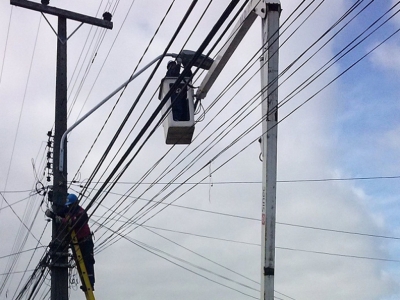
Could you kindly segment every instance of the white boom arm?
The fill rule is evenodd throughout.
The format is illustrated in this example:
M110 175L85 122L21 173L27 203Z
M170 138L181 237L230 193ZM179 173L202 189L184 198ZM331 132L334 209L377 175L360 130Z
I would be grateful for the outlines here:
M257 17L266 18L267 4L280 4L279 0L266 1L264 0L251 0L249 4L245 9L237 23L231 35L225 45L218 54L206 76L202 82L196 93L197 100L204 99L222 70L252 25Z

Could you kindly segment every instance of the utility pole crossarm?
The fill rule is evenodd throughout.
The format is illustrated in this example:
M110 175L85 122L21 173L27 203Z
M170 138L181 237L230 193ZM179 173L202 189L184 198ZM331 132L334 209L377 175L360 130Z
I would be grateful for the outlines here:
M10 0L10 4L13 5L45 13L53 15L60 17L65 17L65 18L88 24L97 26L108 29L112 29L114 24L110 21L104 20L97 18L81 14L66 10L61 9L54 7L49 6L26 0Z
M207 74L197 91L196 96L198 100L205 98L208 92L232 55L258 16L265 19L266 9L266 3L261 0L251 0L247 7L245 9L232 32L232 33L225 45L218 54L215 60Z

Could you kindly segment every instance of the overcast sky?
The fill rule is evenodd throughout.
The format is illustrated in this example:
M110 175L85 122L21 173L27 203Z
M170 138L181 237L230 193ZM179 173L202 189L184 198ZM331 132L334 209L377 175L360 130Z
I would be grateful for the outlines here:
M280 72L288 69L280 78L279 97L278 162L275 291L275 299L318 300L348 299L381 300L399 299L400 252L400 201L400 110L398 77L400 72L399 41L400 18L395 16L376 29L400 9L397 1L320 1L281 0ZM195 137L191 145L166 146L162 126L155 131L115 185L94 212L90 224L95 234L96 260L96 298L101 299L238 299L259 298L261 261L261 170L259 137L262 133L258 122L261 116L259 62L261 42L261 19L257 19L202 103L204 111L196 115ZM1 240L0 253L0 299L14 299L27 281L51 239L51 227L44 215L48 200L35 192L35 187L52 185L46 179L47 132L53 128L55 91L56 35L57 18L10 5L6 0L0 3L0 141ZM172 1L110 1L106 2L51 0L50 5L97 17L107 10L113 13L114 30L106 30L84 25L68 39L68 84L69 126L127 80L136 68L140 69L163 52L192 1L176 0L167 14ZM70 191L79 194L152 71L151 67L131 83L120 97L120 92L74 130L68 137L68 180L72 181ZM95 194L159 103L157 90L169 60L165 57L82 201L84 206ZM213 1L191 36L191 32L210 1L200 0L168 52L178 53L182 48L197 50L230 1ZM85 299L78 287L76 271L71 278L71 299ZM221 93L250 60L251 68L221 97ZM49 275L36 299L46 299L50 281ZM147 213L149 200L162 203ZM72 33L79 23L68 21L68 33ZM204 75L199 72L194 87L199 85ZM222 41L210 54L214 57L222 46ZM144 139L127 158L132 159ZM220 30L207 50L221 34ZM108 120L97 140L98 134L109 116ZM9 255L24 251L19 257ZM311 75L315 80L304 83ZM240 1L234 12L245 2ZM379 19L367 32L359 36Z

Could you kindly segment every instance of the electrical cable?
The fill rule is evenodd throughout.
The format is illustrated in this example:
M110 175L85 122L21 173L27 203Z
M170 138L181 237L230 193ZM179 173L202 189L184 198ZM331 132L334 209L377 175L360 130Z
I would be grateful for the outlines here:
M36 213L32 218L31 224L26 234L23 233L22 227L21 225L16 236L12 251L14 253L18 256L13 255L14 258L8 260L6 269L8 269L8 274L5 279L3 283L5 285L7 281L12 281L14 272L13 271L16 266L20 256L20 254L24 252L23 250L27 241L29 234L32 230L33 226L37 219L38 214L41 207L41 203L40 206L36 209ZM34 204L38 202L33 199L28 205L25 209L24 217L22 219L24 224L26 224L31 215L34 211ZM34 250L41 248L43 246L38 246L43 236L44 229ZM40 193L40 191L35 192L32 190L29 197L30 198ZM41 182L41 180L35 172L34 173L35 177L35 181ZM31 261L35 253L36 252L32 253ZM18 286L23 282L20 279ZM35 162L32 162L33 166L35 166ZM26 269L29 267L30 261L28 265ZM43 194L42 197L46 194ZM11 285L11 282L8 284ZM8 289L6 293L8 293ZM11 204L14 205L15 203Z
M374 234L358 232L353 231L349 231L334 229L312 226L303 225L277 221L276 224L281 225L309 229L324 231L330 232L347 234L378 238L397 240L400 240L400 237ZM238 218L248 220L254 221L261 222L260 218L251 217L214 211L185 206L174 204L159 203L163 205L168 205L174 207L206 213L210 214L214 214L222 216ZM162 228L146 225L141 225L141 227L147 228L145 227L163 230L169 230ZM150 202L152 200L140 198L139 200ZM98 219L105 218L102 216L92 215ZM110 208L102 205L105 209L110 210ZM128 223L135 223L128 219ZM117 193L109 192L112 194L118 195ZM138 199L137 197L129 196L129 197ZM121 221L118 218L117 221ZM100 223L99 221L95 223Z
M39 246L39 241L36 245L35 249L31 255L31 256L25 269L23 272L23 275L21 279L20 279L18 284L15 290L14 294L12 298L16 299L15 298L15 297L20 286L21 285L24 278L27 273L27 272L31 272L28 269L34 257L34 255L36 252L36 250L44 246ZM46 223L46 226L45 226L39 239L40 240L41 240L47 227L48 223Z
M277 183L294 183L317 182L345 181L369 180L390 179L400 179L400 175L395 175L391 176L368 176L356 177L334 178L307 179L277 180ZM213 185L228 185L251 184L261 184L261 181L213 181ZM156 182L158 183L150 182L140 182L140 184L145 185L165 185L167 184L176 185L180 184L185 185L192 185L198 182ZM133 182L123 181L119 181L115 184L128 185L135 185L139 183L138 181ZM0 191L0 192L5 193L18 193L29 192L29 190L22 190L20 191ZM200 185L209 185L209 183L197 183ZM98 184L104 183L103 181L93 182ZM81 185L77 184L81 187Z
M228 26L228 29L229 27L232 23L233 22L232 20ZM156 127L158 127L160 123L161 122L159 122ZM243 9L245 5L243 5L241 9ZM238 12L235 17L235 19L238 15ZM227 29L227 27L224 32L225 33ZM219 39L220 41L220 38Z
M208 261L230 272L259 285L260 283L248 277L243 275L238 272L226 267L221 264L214 261L184 246L170 239L169 239L162 235L157 233L149 228L153 228L155 227L147 226L146 226L141 227L160 237L172 243L177 246L186 250Z
M257 95L252 99L256 99L256 97L257 97L259 93L257 93ZM285 72L287 72L285 71L289 69L288 68L284 71ZM221 96L222 95L218 96L217 100L220 96ZM322 49L320 48L318 51L319 51ZM283 74L281 73L279 76L280 76ZM331 30L333 27L332 25ZM295 63L290 64L292 65ZM237 94L236 92L235 97ZM338 22L335 23L338 24ZM327 33L323 34L326 35L326 34ZM311 47L308 48L311 49ZM248 82L247 80L246 84ZM215 144L217 143L215 142L214 142ZM346 11L346 13L345 16L347 13ZM252 76L253 77L255 74ZM203 130L205 129L204 127ZM216 132L215 130L214 133ZM316 44L315 42L314 44ZM296 28L296 30L297 30L297 29ZM304 54L304 53L303 52L303 54ZM254 57L254 56L253 55L253 57ZM298 60L298 59L297 58L297 60ZM296 69L296 71L297 71L297 70ZM260 92L260 94L261 94L261 93ZM232 97L232 99L233 99L233 98ZM215 101L214 102L215 104ZM254 110L254 109L253 108L253 110ZM242 120L243 120L243 119L242 118ZM232 123L233 123L233 122L232 121ZM209 122L209 124L210 124L210 123ZM236 124L236 126L237 126L237 125Z
M378 47L388 40L390 38L394 36L400 29L399 29L392 34L382 42L371 50L360 59L354 63L348 68L344 71L332 81L327 85L324 86L318 93L323 89L325 88L335 80L345 73L346 72L352 67L356 64L362 59L364 58ZM303 102L302 106L304 104L314 97L317 94L315 94L312 96L304 102ZM292 113L300 107L299 105L299 107L295 109ZM291 113L284 118L284 119L291 114ZM281 119L280 123L282 121Z
M116 171L123 162L123 161L127 156L133 147L138 142L140 138L153 121L170 96L171 92L174 88L186 75L186 74L190 69L193 63L200 55L213 36L222 24L231 11L238 1L232 1L228 7L225 11L221 16L212 30L207 36L203 43L199 48L189 64L185 68L181 75L178 78L174 85L171 89L165 96L155 111L141 131L137 137L128 149L126 153L122 158L119 163L114 169L108 178L107 181L111 180ZM123 170L119 173L118 177L122 176L123 172L124 172L140 150L142 149L143 145L142 145L133 157L129 161L124 167ZM91 201L91 202L87 208L88 210L96 198L96 196ZM105 187L105 183L101 189L101 190L95 195L99 195ZM150 134L150 135L154 133L154 128ZM145 141L146 142L148 140L149 136ZM99 204L97 204L97 208Z
M36 220L41 207L41 205L38 206L36 213L32 216L34 210L34 206L38 202L34 200L29 202L25 209L24 216L20 219L22 223L21 223L15 238L14 243L12 247L12 253L21 253L25 246L27 241L30 234L32 235L32 229L34 224ZM6 268L9 275L5 277L0 287L0 294L2 293L8 281L12 281L13 271L17 265L20 258L20 254L9 258ZM29 198L36 196L38 192L35 193L31 192ZM43 230L41 237L37 240L37 244L41 244L40 241L43 235ZM29 228L24 224L31 222ZM40 180L36 174L35 175L35 180ZM23 225L27 230L25 234ZM31 221L28 220L31 219Z
M18 119L17 126L14 138L14 140L12 148L11 156L6 177L4 186L4 190L8 189L7 188L8 180L10 173L14 155L15 151L15 148L18 136L21 120L22 114L24 107L25 102L28 88L28 82L29 84L34 57L36 51L36 47L41 23L41 17L40 17L37 31L34 43L34 47L33 50L29 67L28 74L25 86L24 93Z
M229 27L232 23L232 20L230 23L231 24L227 26ZM155 126L158 127L160 123L159 123ZM243 5L241 9L243 9L245 5ZM238 15L238 13L237 13L235 17L239 16ZM150 172L146 173L149 174L149 173ZM226 28L225 31L226 33ZM156 164L157 164L157 163L156 162Z
M18 219L23 226L29 231L30 229L28 227L23 221L12 207L8 202L7 200L1 192L0 191L0 195L2 198L10 208L13 213ZM31 231L30 233L35 240L38 241L39 241Z
M193 32L193 31L192 30L192 32Z
M165 51L165 53L166 53L169 47L173 40L176 36L182 26L183 26L184 22L187 18L194 6L197 1L193 1L192 4L184 18L175 34L174 33L174 38L173 38Z
M18 204L19 203L30 199L31 195L30 195L26 197L11 204L7 203L7 205L2 207L0 210L0 211L4 209L6 209L13 206L14 205ZM6 194L2 191L0 191L1 194Z
M152 116L143 128L138 136L125 153L111 174L106 181L109 181L116 172L128 155L140 138L144 133L156 116L161 109L161 108L164 104L166 102L167 98L165 97L164 101L161 101L161 102L157 109L153 114ZM174 34L174 35L166 49L164 51L164 56L166 52L167 54L168 49L170 46L172 42L176 37L192 10L197 1L193 1L191 6L188 10L185 16ZM104 189L106 185L107 184L103 184L99 191L92 200L89 204L86 209L88 210L93 205L94 201L100 194ZM183 78L182 73L180 80ZM160 60L158 64L156 67L158 67ZM153 76L154 72L154 70L152 74Z
M351 258L369 260L379 261L388 262L400 263L400 260L391 259L379 258L370 257L346 254L332 253L320 251L308 250L299 249L295 248L281 247L276 247L276 249L287 250L292 251L309 253L316 254L320 254L324 255L342 257L347 258Z
M260 244L258 243L247 242L234 240L230 239L220 238L203 235L199 234L191 233L175 230L167 229L153 226L145 225L138 224L139 226L148 230L150 230L149 228L165 231L177 233L187 235L204 238L217 240L221 241L234 243L247 245L254 246L260 246Z
M17 255L28 252L35 251L38 249L48 247L46 246L38 246L34 248L33 248L20 251L19 251L16 253L12 253L7 255L1 256L0 255L0 259L6 258ZM0 275L4 275L6 274L2 274Z
M74 96L71 104L69 104L68 112L67 116L69 117L75 105L79 95L80 94L88 76L95 60L98 50L106 34L107 29L103 29L101 30L96 26L95 31L90 44L89 47L92 45L97 35L97 32L100 31L98 38L101 42L98 41L93 50L88 62L85 69L84 68L83 74ZM78 77L82 71L83 67L84 67L84 63L87 59L89 54L90 48L89 48L86 53L84 60L80 68L76 78L73 86L72 86L70 94L67 101L71 103L72 92L78 80ZM84 106L82 106L81 110L76 119L78 119L81 112ZM94 29L92 26L90 30ZM89 38L90 31L88 35ZM86 45L86 41L85 43L84 47ZM78 60L77 64L80 62ZM72 81L72 76L71 79ZM84 104L85 105L86 101Z
M2 79L6 56L8 43L9 38L9 34L11 26L11 22L13 9L13 7L12 5L10 12L9 20L7 30L5 45L4 50L2 64L0 74L0 87L1 85Z
M146 84L132 106L130 110L127 114L124 120L120 126L106 150L102 156L95 169L92 173L90 177L87 182L87 186L90 183L99 170L102 164L109 153L112 147L126 123L130 115L131 115L139 100L141 95L144 91L152 76L159 66L159 62L154 69L154 70ZM95 143L96 143L105 126L112 114L115 108L119 102L127 86L126 85L117 100L111 112L107 118L104 124L100 130L96 138L89 151L86 155L78 170L78 172L86 160ZM150 41L143 54L132 73L130 79L134 75L140 63L144 57L153 41L170 10L175 0L174 0L166 13L164 17L161 21L156 31ZM82 194L85 194L86 188L83 188ZM165 50L164 55L168 52Z
M78 68L78 66L80 62L89 39L89 37L94 27L95 28L99 28L97 27L91 26L89 32L86 37L85 42L84 42L76 63L70 79L67 85L69 91L70 90L72 91L70 92L71 94L74 89L74 87L78 79L80 72L80 70L76 76L76 78L74 84L73 83L72 88L70 88L72 83L73 78L75 78L75 74ZM86 59L87 53L82 63L82 67ZM91 47L93 40L92 41L88 47L89 48ZM103 0L102 0L99 6L100 9L102 2L103 4ZM98 9L97 13L99 11ZM96 33L93 34L96 35Z
M149 226L143 226L141 227L155 234L184 249L214 264L237 275L259 285L260 285L260 283L233 270L222 265L221 264L214 261L192 250L177 243L172 240L165 237L149 229L150 228L160 229L155 227ZM288 296L275 290L273 290L277 293L287 297L291 299L296 300L295 299Z
M102 70L108 58L121 31L125 23L133 5L135 1L136 0L133 0L130 5L129 9L128 9L124 19L121 26L118 31L105 58L95 79L91 89L90 90L83 106L84 106L95 85L96 84ZM95 140L90 148L83 161L78 169L77 173L79 172L87 158L98 138L101 132L97 135L97 136ZM114 110L119 100L120 99L118 99L116 104L114 105L113 110ZM109 116L105 122L106 124L108 120L110 116Z
M92 66L102 43L108 30L104 29L99 29L99 27L96 27L92 40L89 45L84 59L83 59L81 67L76 77L76 79L72 87L72 91L75 85L82 70L84 64L88 56L91 47L92 47L94 39L96 38L97 32L101 31L98 36L97 41L93 49L91 57L86 67L84 75L83 75L77 91L76 90L75 96L72 103L69 108L68 116L70 115L80 93L86 80ZM69 87L73 78L84 50L88 41L90 34L93 28L92 25L85 41L84 45L82 49L69 83L68 86ZM91 89L77 117L82 113L83 108L85 105L92 90ZM97 11L95 15L97 16L104 1L102 0L98 7ZM115 11L119 3L117 3L113 11L113 15ZM108 57L108 54L102 66L103 67ZM121 27L125 24L125 19ZM73 95L71 90L70 97ZM101 70L103 68L100 68L99 75ZM134 1L133 1L131 5L132 6ZM119 34L118 31L117 38ZM95 83L97 81L97 77L96 79ZM129 11L126 13L129 14ZM93 88L95 82L92 87Z
M210 281L227 288L235 291L252 298L259 299L241 291L224 284L215 280L205 276L188 268L183 266L164 256L162 254L170 256L179 261L188 263L193 266L194 265L177 257L175 257L165 252L150 246L144 243L130 238L126 236L121 236L121 237L140 248L171 263L177 266L198 276ZM114 231L114 233L118 235L119 235L118 231ZM225 278L227 280L232 281L234 281L228 278ZM199 268L199 269L206 270L204 268L200 267ZM113 231L111 228L108 228L109 231ZM254 289L250 287L249 287L247 288ZM155 252L160 252L158 253Z
M25 245L30 234L36 239L37 243L41 245L40 241L41 237L38 239L33 235L32 230L33 225L38 215L41 206L39 206L33 218L29 227L26 226L24 221L20 219L21 221L20 227L19 229L12 248L12 253L21 253L21 252ZM0 286L0 295L1 295L7 283L11 278L12 274L11 274L16 266L20 258L20 254L10 257L7 264L6 269L8 269L8 273L3 280ZM28 215L27 217L25 214L25 219L27 219L29 215L33 210L31 209L26 209L25 211ZM26 234L23 237L23 225L27 230ZM31 202L32 204L35 202Z
M345 254L324 252L322 251L307 250L294 248L282 247L276 246L276 249L289 250L294 251L311 253L342 257L362 259L372 260L393 262L400 263L400 260L396 260L383 258L378 258L362 256L358 256ZM217 240L225 242L230 242L248 245L251 246L256 246L260 247L262 245L258 243L253 243L227 239L191 233L181 231L162 228L153 226L143 225L138 224L140 227L149 230L149 228L165 231L188 235L198 237L210 239ZM283 224L291 226L321 230L325 230L340 233L363 235L370 237L378 237L389 238L389 237L358 233L343 231L324 229L314 227L302 226L284 223L277 222L277 224ZM399 237L395 239L400 239Z

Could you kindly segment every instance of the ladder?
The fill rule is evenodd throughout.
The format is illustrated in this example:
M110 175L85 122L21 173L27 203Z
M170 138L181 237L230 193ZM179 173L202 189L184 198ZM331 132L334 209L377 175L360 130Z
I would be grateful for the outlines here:
M86 298L88 300L95 300L93 289L90 282L86 268L80 248L78 242L75 231L73 229L71 232L72 247L73 256L76 262L76 264L80 278Z

